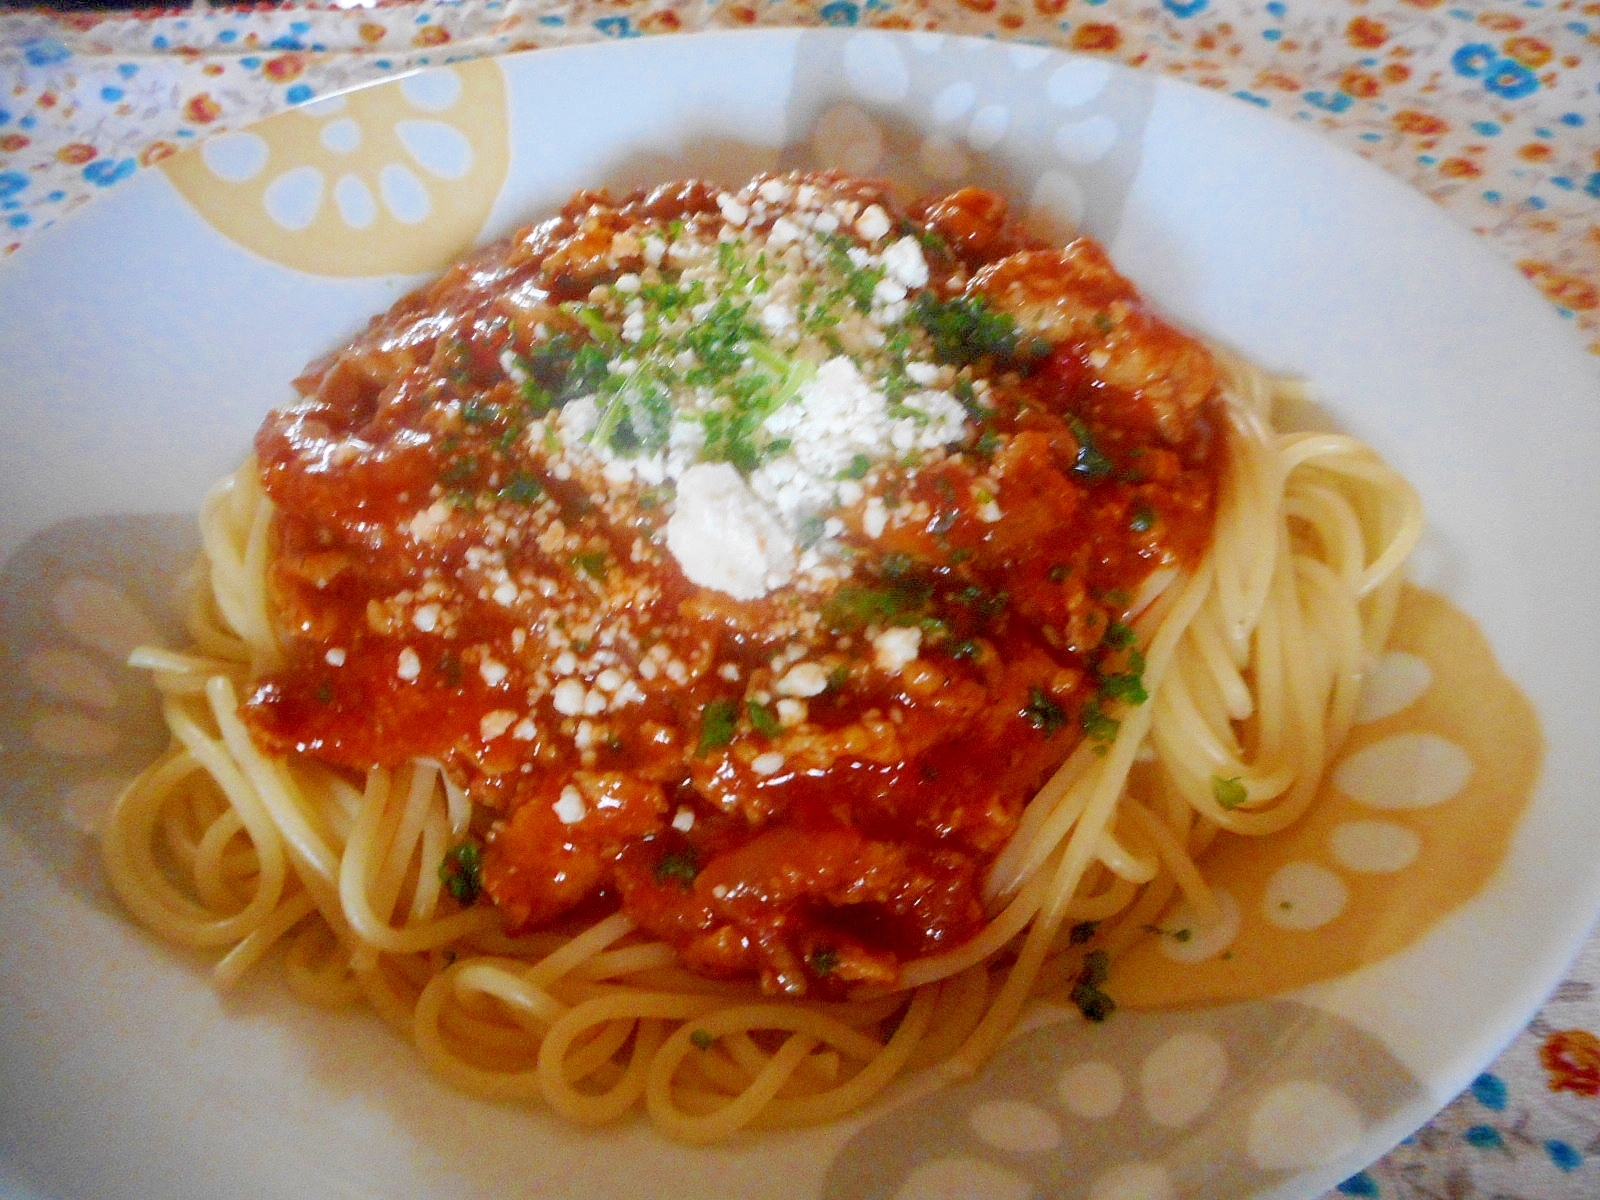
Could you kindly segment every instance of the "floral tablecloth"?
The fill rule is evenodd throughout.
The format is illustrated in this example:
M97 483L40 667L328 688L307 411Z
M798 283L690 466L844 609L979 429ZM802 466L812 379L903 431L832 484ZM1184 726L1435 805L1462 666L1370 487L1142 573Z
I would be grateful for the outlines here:
M364 9L277 8L158 11L129 15L0 13L0 247L8 253L97 195L186 146L334 90L422 65L519 49L751 25L856 25L999 36L1054 45L1173 75L1311 125L1429 195L1523 272L1548 298L1593 353L1600 354L1600 2L1591 0L851 0L468 0L449 4L399 3ZM1600 1196L1600 946L1591 942L1534 1022L1453 1105L1379 1163L1344 1182L1332 1195L1437 1200L1556 1200Z

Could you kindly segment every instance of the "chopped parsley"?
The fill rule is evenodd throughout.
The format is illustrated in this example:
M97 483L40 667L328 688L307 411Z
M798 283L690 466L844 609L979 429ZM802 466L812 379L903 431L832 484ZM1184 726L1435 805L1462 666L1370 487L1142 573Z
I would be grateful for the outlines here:
M689 1036L690 1043L698 1050L707 1051L715 1044L716 1039L709 1031L702 1029L694 1029Z
M848 253L856 245L851 239L841 234L818 234L829 250L830 264L843 279L842 294L860 313L870 312L874 290L887 273L883 266L858 266Z
M1115 1001L1102 989L1109 972L1109 956L1105 950L1099 949L1088 952L1084 959L1083 965L1071 988L1070 999L1090 1022L1100 1023L1107 1019L1115 1009Z
M543 486L538 478L524 471L519 470L513 472L507 483L496 492L497 498L525 505L535 504L542 496L544 491Z
M479 462L476 456L466 455L448 461L441 470L439 476L440 484L449 489L462 489L474 480L479 471Z
M1149 696L1142 679L1145 662L1142 654L1136 650L1128 654L1128 667L1126 671L1100 675L1098 683L1098 695L1105 700L1140 705L1146 702Z
M700 735L696 753L701 756L726 746L732 742L738 724L738 709L736 703L729 699L720 699L709 702L702 711Z
M1170 930L1154 924L1146 924L1142 926L1144 931L1160 937L1169 938L1174 942L1180 944L1185 944L1193 939L1194 931L1185 925Z
M551 391L546 388L535 378L527 378L520 384L519 393L522 400L534 416L542 416L555 406L555 398Z
M1066 715L1062 708L1041 687L1033 687L1030 691L1028 704L1022 709L1021 715L1031 724L1050 738L1066 723Z
M611 392L590 439L626 456L661 451L668 443L673 406L670 396L651 379L631 380L613 387L613 381L624 377L608 375L601 389Z
M1246 803L1249 798L1248 791L1239 777L1224 778L1213 775L1211 782L1213 798L1222 809L1230 811Z
M850 632L871 625L918 626L932 595L932 585L915 577L904 575L887 580L882 586L849 585L839 588L822 606L823 623L833 632Z
M694 354L699 363L686 372L684 381L695 386L708 386L727 378L740 370L752 344L763 340L761 328L749 319L751 301L736 301L724 294L717 299L709 313L689 328L682 336L683 347Z
M602 347L608 352L614 352L620 345L620 339L615 331L607 324L603 312L595 305L563 305L564 309L573 315L582 324L596 344Z
M478 400L470 400L462 405L461 414L463 421L470 425L482 425L492 423L502 415L499 406Z
M862 479L872 467L872 459L864 453L856 453L840 474L840 479L857 480Z
M435 666L446 686L450 688L457 688L461 684L463 669L459 654L451 650L446 650L441 655Z
M476 902L482 890L482 850L475 842L465 842L452 848L445 853L438 870L439 879L448 894L463 906L470 906Z
M1114 467L1109 458L1099 449L1085 424L1077 418L1073 418L1068 422L1078 446L1072 469L1073 474L1090 481L1098 481L1114 475Z
M1015 322L1008 314L992 309L983 296L957 296L942 300L929 291L918 294L913 310L914 317L929 334L937 362L965 367L985 358L1026 366L1040 357L1034 339L1022 340Z
M776 736L781 730L781 724L772 709L766 705L753 700L746 703L746 711L752 727L760 736L770 739Z
M1125 649L1134 645L1136 637L1134 629L1129 625L1121 621L1113 621L1108 626L1101 642L1106 646L1113 649Z
M605 352L592 342L580 342L571 334L562 330L521 359L520 364L530 377L521 387L523 400L540 412L559 406L578 396L595 393L607 372Z
M1083 707L1081 715L1081 725L1085 735L1095 744L1098 753L1104 753L1106 749L1115 739L1121 724L1118 720L1107 715L1097 699L1090 699Z
M675 883L684 891L689 891L701 868L694 847L690 846L667 852L654 864L653 875L656 883L664 885L670 882Z
M819 977L825 977L836 969L840 961L840 954L834 947L822 946L812 950L809 959L809 964L813 974Z

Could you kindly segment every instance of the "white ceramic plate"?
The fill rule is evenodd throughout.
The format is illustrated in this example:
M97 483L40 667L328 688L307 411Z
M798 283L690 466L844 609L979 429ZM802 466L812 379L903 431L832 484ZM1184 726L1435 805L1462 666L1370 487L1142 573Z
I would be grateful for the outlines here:
M5 636L0 691L0 1192L70 1197L553 1196L778 1198L1088 1196L1126 1200L1316 1195L1378 1155L1448 1100L1526 1021L1591 922L1599 898L1599 648L1590 631L1600 587L1600 392L1593 364L1534 290L1423 199L1354 158L1243 104L1102 63L989 42L832 31L687 36L555 51L460 66L319 103L134 180L0 264L0 628ZM915 1080L851 1123L697 1151L662 1143L642 1121L594 1133L563 1129L537 1108L480 1103L447 1090L370 1014L306 1012L264 971L236 996L216 997L199 959L155 943L121 917L98 876L87 834L108 794L159 745L143 685L116 670L117 656L139 636L171 636L170 585L194 547L190 518L207 483L233 465L298 370L463 247L554 208L575 188L710 173L730 183L760 168L825 162L930 188L974 178L1014 196L1046 223L1080 220L1169 313L1265 363L1313 380L1333 421L1372 442L1422 489L1432 526L1413 573L1473 618L1538 711L1548 745L1541 781L1492 877L1404 951L1281 997L1178 1012L1124 1012L1100 1028L1045 1009L982 1077L954 1089Z

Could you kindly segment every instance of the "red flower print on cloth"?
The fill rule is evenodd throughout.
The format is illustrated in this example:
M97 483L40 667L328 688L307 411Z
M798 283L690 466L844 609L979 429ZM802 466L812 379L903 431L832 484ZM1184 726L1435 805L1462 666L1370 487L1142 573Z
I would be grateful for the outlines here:
M1540 1060L1549 1075L1549 1087L1552 1092L1567 1091L1590 1097L1600 1096L1600 1039L1585 1029L1570 1029L1549 1034L1540 1049Z

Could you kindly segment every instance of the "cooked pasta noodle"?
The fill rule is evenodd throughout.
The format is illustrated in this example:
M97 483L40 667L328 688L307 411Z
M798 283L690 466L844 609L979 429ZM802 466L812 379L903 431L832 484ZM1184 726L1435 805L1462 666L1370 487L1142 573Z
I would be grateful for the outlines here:
M640 1107L667 1136L707 1142L743 1129L820 1123L861 1107L907 1070L934 1064L957 1075L975 1070L998 1046L1032 996L1073 976L1084 952L1068 934L1082 922L1099 922L1098 943L1116 952L1180 892L1202 914L1215 911L1203 874L1203 850L1219 835L1264 836L1289 826L1314 799L1328 759L1350 727L1362 678L1389 632L1404 560L1421 529L1414 492L1369 449L1349 436L1272 431L1273 400L1292 389L1225 357L1225 458L1210 548L1193 570L1172 579L1132 622L1145 657L1149 702L1126 712L1109 746L1083 740L1031 802L988 877L989 921L963 945L904 964L901 989L856 1000L772 1000L751 984L710 980L683 970L673 949L642 934L622 912L580 926L507 937L493 907L459 908L442 895L437 864L469 827L470 805L436 762L418 761L358 778L308 757L276 758L259 751L237 715L241 688L279 657L266 586L272 512L253 461L217 486L204 507L205 578L189 615L190 651L142 648L132 658L158 685L173 746L122 795L104 838L104 862L118 894L140 922L177 944L227 951L213 970L218 987L229 987L281 943L290 987L312 1004L345 1004L360 996L415 1043L426 1064L457 1088L490 1098L539 1099L576 1124L606 1123Z

